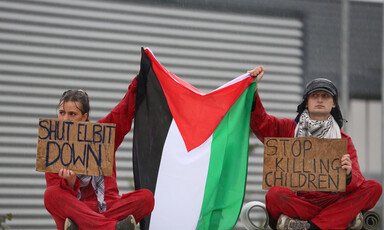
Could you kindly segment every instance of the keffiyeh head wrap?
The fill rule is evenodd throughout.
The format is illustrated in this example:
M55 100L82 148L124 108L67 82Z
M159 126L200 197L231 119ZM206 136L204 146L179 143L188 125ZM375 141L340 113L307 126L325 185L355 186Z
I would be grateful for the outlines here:
M91 176L81 175L77 175L77 176L81 182L80 187L84 187L87 186L90 181L97 197L98 203L98 208L100 213L106 211L107 205L105 201L104 200L104 177L102 176ZM77 198L80 199L81 197L81 190L78 191Z
M332 115L329 116L327 120L322 121L312 120L309 115L309 113L307 109L305 109L301 115L296 127L295 132L295 137L307 137L330 138L341 138L341 133L340 128L335 120Z

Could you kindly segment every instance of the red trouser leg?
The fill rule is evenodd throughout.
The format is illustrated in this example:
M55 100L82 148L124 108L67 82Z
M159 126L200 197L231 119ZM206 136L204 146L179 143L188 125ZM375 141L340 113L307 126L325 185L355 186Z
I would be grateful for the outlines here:
M44 196L44 201L46 209L48 210L53 217L56 223L58 230L62 230L64 227L64 222L66 218L72 219L79 227L79 229L91 229L95 230L110 229L114 229L117 222L116 220L110 219L99 213L91 208L84 202L80 201L73 195L69 191L65 190L58 186L51 186L46 189Z
M58 230L62 230L64 226L64 222L66 218L70 218L78 225L80 230L84 229L101 230L105 230L114 229L117 222L131 214L138 218L143 218L142 215L151 212L147 210L153 210L153 195L148 191L137 191L130 193L115 201L107 202L107 211L102 213L98 213L97 201L90 201L84 202L79 200L69 192L57 186L52 186L47 188L44 195L44 200L46 208L54 218ZM150 207L141 208L141 205L149 205ZM146 204L139 203L145 199ZM131 205L136 207L128 207ZM128 210L133 212L126 211Z
M366 211L373 208L379 199L382 193L382 189L381 185L377 182L373 180L369 180L364 182L359 188L351 192L344 193L340 194L339 199L334 203L323 209L318 215L314 217L311 221L315 224L320 228L325 230L328 229L346 229L351 221L353 220L360 211Z
M137 223L141 221L145 217L149 215L152 211L154 207L154 198L152 192L146 189L142 189L129 193L123 194L121 199L116 200L107 202L107 210L102 213L105 217L114 219L121 220L125 218L130 215L133 215Z
M320 228L325 230L328 229L346 229L349 224L357 214L359 212L373 208L380 197L382 192L382 187L377 181L365 181L359 188L351 192L334 194L328 193L318 193L324 195L320 196L307 197L299 196L294 192L286 188L274 187L269 190L266 196L266 204L267 210L272 218L271 225L274 226L277 220L282 213L293 218L304 220L310 220ZM321 204L328 204L326 205L319 205Z
M284 214L293 218L304 220L309 220L320 212L322 208L310 203L306 200L299 197L296 193L289 189L284 187L272 187L266 195L266 207L270 217L271 217L271 227L275 227L277 221L280 215Z

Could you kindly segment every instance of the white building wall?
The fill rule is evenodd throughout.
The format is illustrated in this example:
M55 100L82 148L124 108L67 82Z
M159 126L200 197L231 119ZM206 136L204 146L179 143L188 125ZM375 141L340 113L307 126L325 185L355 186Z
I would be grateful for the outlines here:
M372 100L352 99L350 103L350 108L348 126L348 133L351 137L356 148L362 173L367 179L372 178L380 180L380 175L382 171L381 161L382 157L382 145L381 141L382 133L381 126L382 128L381 102L377 100Z

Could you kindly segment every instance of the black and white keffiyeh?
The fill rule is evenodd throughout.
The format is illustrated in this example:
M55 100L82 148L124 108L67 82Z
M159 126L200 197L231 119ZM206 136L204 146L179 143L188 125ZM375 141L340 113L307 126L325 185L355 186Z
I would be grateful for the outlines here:
M81 175L77 175L80 181L81 182L80 187L84 187L88 185L91 180L92 186L93 188L97 197L98 203L98 208L100 213L106 211L106 203L104 200L104 177L102 176L93 176ZM79 200L81 197L81 191L79 190L77 197Z
M330 138L341 138L341 133L340 128L335 120L331 114L328 119L323 121L312 120L309 115L309 113L307 109L306 108L301 115L295 131L295 137L307 137Z

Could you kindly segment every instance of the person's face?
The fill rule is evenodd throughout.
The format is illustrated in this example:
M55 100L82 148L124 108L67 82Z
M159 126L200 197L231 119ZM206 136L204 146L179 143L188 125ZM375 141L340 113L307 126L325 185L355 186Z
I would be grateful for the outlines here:
M68 101L66 102L62 102L60 105L58 115L58 120L70 121L86 121L88 117L88 115L87 113L83 114L82 113L80 109L82 105L78 102Z
M319 121L328 119L329 116L332 109L333 108L335 108L335 104L333 98L333 96L329 93L325 91L316 91L308 95L307 110L308 108L309 114L311 119L315 120L319 120Z

